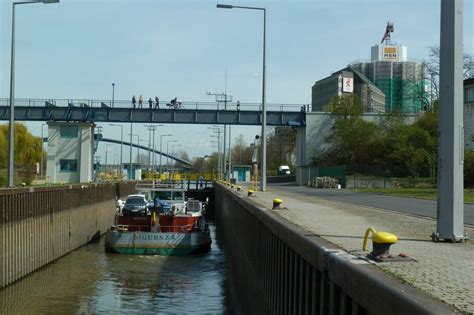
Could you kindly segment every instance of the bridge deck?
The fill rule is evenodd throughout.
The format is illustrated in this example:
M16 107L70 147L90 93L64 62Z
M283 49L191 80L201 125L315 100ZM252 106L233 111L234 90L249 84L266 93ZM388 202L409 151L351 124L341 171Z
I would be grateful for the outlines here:
M261 106L257 104L241 104L238 111L235 104L205 103L183 103L182 108L174 109L169 106L164 106L148 108L148 104L143 104L143 108L130 108L131 106L123 101L116 101L113 108L109 102L88 100L48 100L26 99L15 99L15 120L24 121L79 121L112 122L159 123L192 124L220 124L243 125L260 125L262 120L261 113ZM267 125L272 126L305 126L305 112L309 105L283 104L267 104ZM9 120L9 100L0 98L0 120Z

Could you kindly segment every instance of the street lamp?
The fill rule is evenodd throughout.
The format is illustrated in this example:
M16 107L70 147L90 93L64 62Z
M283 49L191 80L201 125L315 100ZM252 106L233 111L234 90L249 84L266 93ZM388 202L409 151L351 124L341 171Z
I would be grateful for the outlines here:
M43 134L44 126L47 126L47 124L43 123L41 126L41 165L40 174L40 178L43 178L44 160L43 154L44 142L44 138Z
M29 1L17 1L12 3L12 29L11 52L11 61L10 84L10 101L9 124L9 140L8 175L8 186L13 188L14 184L14 119L14 112L15 72L15 6L22 4L45 3L43 4L52 3L58 3L60 0L31 0Z
M211 157L208 155L205 155L199 159L202 159L202 161L200 165L200 174L202 174L203 170L204 162L205 164L205 159Z
M140 149L140 138L138 134L128 134L132 137L137 137L137 157L136 161L138 165L139 164L138 157L139 157ZM134 143L131 143L131 147L133 144Z
M148 148L148 151L149 149L149 147L148 147L147 146L148 142L146 140L140 139L139 140L139 146L141 142L142 143L145 143L144 147L147 147ZM138 155L138 157L137 160L139 157Z
M123 160L123 125L119 124L109 124L109 126L117 126L121 128L121 136L120 153L120 167L122 166Z
M218 136L213 136L218 138L218 161L222 161L218 163L219 166L218 171L219 177L222 178L224 173L225 159L225 136L224 139L224 147L222 151L222 159L221 156L221 134L223 131L222 126L214 126L208 128L214 131L213 132L218 134Z
M114 93L115 83L112 83L112 109L114 106Z
M220 137L220 133L217 134L219 135L211 135L211 137L217 138L217 143L218 155L218 166L217 164L218 171L217 171L219 179L221 179L222 168L221 165L222 165L221 160L221 154L220 150L221 144ZM211 143L215 143L216 141L211 141Z
M155 172L155 164L156 166L155 159L155 155L156 157L155 150L155 132L158 126L164 126L163 124L159 124L157 125L145 125L149 132L149 149L150 147L149 154L149 161L150 167L153 172ZM151 157L151 153L152 151L152 155Z
M160 169L159 167L160 171L160 175L162 172L162 141L163 137L172 136L171 134L166 134L164 135L160 135Z
M106 144L105 157L105 172L104 170L105 176L107 175L107 171L108 157L109 147L114 145L112 144Z
M266 188L266 136L265 132L266 126L266 104L265 100L266 88L266 8L256 7L238 6L222 4L217 4L216 8L227 9L231 9L235 8L239 9L258 10L263 11L263 60L262 83L262 123L261 138L262 144L261 171L260 190L265 192Z
M168 140L167 143L167 153L166 151L167 157L167 168L169 168L169 143L173 143L178 141L176 140Z

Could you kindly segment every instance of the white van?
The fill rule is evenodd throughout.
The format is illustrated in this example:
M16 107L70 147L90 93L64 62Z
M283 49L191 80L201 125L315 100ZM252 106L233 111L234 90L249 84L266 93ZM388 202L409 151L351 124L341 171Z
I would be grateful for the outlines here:
M289 166L285 165L281 165L280 167L279 165L278 171L278 175L289 175L291 174Z

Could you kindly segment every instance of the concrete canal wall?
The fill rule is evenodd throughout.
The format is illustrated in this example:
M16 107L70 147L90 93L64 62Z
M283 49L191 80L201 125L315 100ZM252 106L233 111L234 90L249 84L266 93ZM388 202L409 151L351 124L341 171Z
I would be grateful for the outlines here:
M238 303L236 313L247 314L438 314L452 313L453 309L435 300L426 294L405 283L386 274L378 267L356 258L335 245L294 225L279 216L274 212L286 210L270 210L255 202L243 192L239 193L217 183L215 187L216 207L216 221L222 234L225 251L230 267L232 295Z
M115 207L115 196L125 196L135 191L135 183L115 183L117 184L86 185L88 186L79 185L63 187L45 188L8 189L0 191L0 286L4 287L26 275L85 244L104 233L114 221Z

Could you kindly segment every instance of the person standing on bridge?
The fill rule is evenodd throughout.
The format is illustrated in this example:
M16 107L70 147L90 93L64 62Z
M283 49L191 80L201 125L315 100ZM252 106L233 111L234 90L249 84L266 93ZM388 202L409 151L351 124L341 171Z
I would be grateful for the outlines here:
M148 101L149 105L149 109L152 109L153 107L153 102L151 96Z
M155 98L155 109L159 109L159 99L156 95Z
M237 101L236 106L236 110L239 111L240 111L240 103L241 102Z
M135 95L133 95L132 100L132 104L133 108L136 108L136 100Z
M143 108L143 97L141 94L139 97L139 108Z

